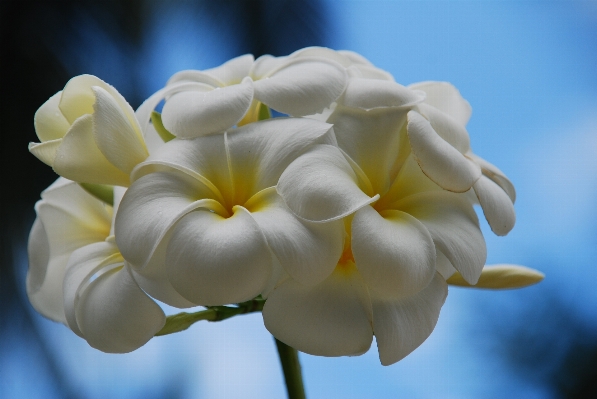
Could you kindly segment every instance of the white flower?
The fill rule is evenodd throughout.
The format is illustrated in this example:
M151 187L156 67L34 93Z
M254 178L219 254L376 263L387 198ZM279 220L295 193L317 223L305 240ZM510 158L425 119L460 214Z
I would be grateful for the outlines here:
M321 283L310 286L287 278L270 294L263 311L266 328L280 340L306 353L331 356L360 354L368 349L375 334L382 364L392 364L407 355L424 341L434 328L447 293L445 278L456 269L469 284L476 284L486 259L486 247L468 194L447 191L423 173L433 170L440 183L468 190L478 178L470 170L479 167L432 129L430 123L414 109L424 100L423 94L388 81L353 78L328 121L333 124L339 148L329 145L316 146L294 161L281 176L277 189L286 204L298 217L319 222L345 219L346 239L343 253L333 273ZM446 128L439 120L438 131Z
M332 50L311 48L299 51L286 57L263 56L254 61L252 54L234 58L219 67L203 71L189 70L176 73L160 93L162 98L172 94L166 101L163 111L164 126L178 138L190 138L223 131L236 124L240 126L257 120L261 103L279 112L293 116L303 116L320 112L338 98L345 89L347 77L346 67L338 62L348 58L339 56L334 59L319 53ZM181 85L186 85L184 89L180 89Z
M297 218L290 212L274 188L282 172L295 158L316 145L334 142L331 126L314 120L295 118L279 118L249 124L222 134L197 137L192 140L173 139L136 168L132 175L133 182L122 200L115 224L116 241L125 259L133 265L143 289L155 298L173 306L216 305L246 301L260 294L267 295L284 271L298 281L310 284L320 282L331 273L342 250L343 234L341 221L324 224L310 223ZM191 124L188 129L200 127Z
M34 117L36 133L42 143L30 143L29 150L42 161L52 167L57 174L77 182L129 186L129 172L149 155L143 135L133 109L115 89L98 78L90 75L80 75L70 80L62 91L58 92L39 108Z
M124 262L110 233L112 222L112 208L88 194L74 182L61 178L42 193L42 200L36 204L37 217L30 234L28 247L29 257L29 270L27 276L27 293L34 308L43 315L53 320L66 324L93 347L103 351L120 353L132 351L143 345L161 329L166 320L162 309L142 291L134 280L129 268Z

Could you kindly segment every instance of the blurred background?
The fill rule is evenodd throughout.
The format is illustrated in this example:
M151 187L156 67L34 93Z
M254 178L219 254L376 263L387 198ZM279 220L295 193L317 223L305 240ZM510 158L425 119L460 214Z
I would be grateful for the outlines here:
M597 398L597 92L597 1L333 1L329 0L177 1L108 0L100 1L0 0L0 150L4 183L0 197L0 398L282 398L286 394L274 344L257 313L217 323L198 323L185 332L155 339L131 354L110 355L95 351L66 327L41 318L28 304L23 283L27 268L26 240L35 215L32 207L40 194L57 176L27 151L27 143L36 140L32 117L39 106L77 74L92 73L116 87L135 108L179 69L207 69L244 53L285 55L302 47L316 45L359 52L405 85L424 80L451 81L472 105L473 115L468 127L474 151L503 170L517 186L517 225L507 237L495 237L481 216L488 247L488 263L516 263L539 269L547 275L543 283L523 290L497 292L452 288L434 333L416 352L391 367L380 366L375 345L361 357L325 358L300 354L308 398Z

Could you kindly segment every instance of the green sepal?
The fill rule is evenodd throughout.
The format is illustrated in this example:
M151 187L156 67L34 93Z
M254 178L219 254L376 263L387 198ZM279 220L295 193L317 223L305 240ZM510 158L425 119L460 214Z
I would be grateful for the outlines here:
M83 183L79 183L80 187L84 189L85 191L101 201L111 206L115 205L114 204L114 190L113 186L100 184Z
M269 107L262 103L260 103L259 108L258 115L258 119L259 121L266 120L271 118L271 113Z
M151 116L151 120L154 127L160 137L164 142L168 142L176 137L165 128L162 121L161 113L156 111L152 111Z
M163 328L154 335L161 336L183 331L187 329L193 324L198 321L205 320L213 322L217 321L221 321L237 315L262 311L265 300L259 297L249 301L237 304L237 306L210 306L205 310L193 313L188 313L184 312L173 315L167 317L166 322Z

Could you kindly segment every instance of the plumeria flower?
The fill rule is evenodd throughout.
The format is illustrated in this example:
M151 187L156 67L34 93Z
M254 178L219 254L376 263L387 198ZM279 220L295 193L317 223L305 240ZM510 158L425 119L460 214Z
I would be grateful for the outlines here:
M168 97L163 109L163 121L166 128L179 138L192 138L226 130L237 124L240 126L257 120L261 104L281 113L293 116L304 116L322 111L340 96L346 87L347 75L346 68L338 62L342 57L322 57L319 50L310 51L302 50L286 57L263 56L256 60L250 54L235 58L216 68L201 71L189 70L176 73L161 92L162 98ZM185 91L178 88L183 84L187 85ZM344 57L348 61L348 56Z
M133 267L142 288L153 297L173 306L218 305L243 302L261 294L266 296L284 273L305 284L314 284L324 280L333 270L342 251L344 234L342 222L313 223L294 217L274 188L286 166L316 145L336 143L330 124L302 118L277 118L253 123L218 134L203 136L190 140L175 139L167 143L132 172L133 182L121 202L115 225L116 241L124 257ZM187 130L202 128L188 120Z
M444 140L450 144L472 162L479 167L482 173L473 185L475 195L493 232L501 236L505 235L513 228L515 221L514 203L516 198L516 193L513 185L503 172L495 166L474 154L470 147L470 142L465 127L471 115L472 110L469 104L454 86L446 82L430 82L416 83L408 87L413 90L419 90L426 93L426 98L424 102L418 105L418 112L427 119L429 123L415 117L413 123L419 123L423 129L433 129ZM409 138L411 133L409 129Z
M132 108L114 87L91 75L80 75L70 80L62 91L58 92L39 108L35 115L34 122L37 135L42 143L30 143L29 150L39 159L53 168L56 173L69 179L85 183L129 186L129 176L133 168L148 156L148 151L143 133Z
M413 117L413 108L423 101L425 95L394 83L353 78L329 120L334 125L338 146L317 145L295 160L281 176L277 189L286 204L298 217L314 222L345 221L345 239L343 252L332 274L320 284L310 285L288 278L270 294L263 311L265 325L278 339L302 351L313 354L331 356L360 354L368 349L375 334L382 364L387 365L398 361L420 345L433 330L447 294L446 278L456 269L468 283L476 284L486 259L486 248L476 214L467 195L448 191L429 178L414 150L409 129L413 120L424 119L419 113ZM430 151L448 151L444 159L430 162L460 162L461 153L449 144L435 146L431 137ZM456 176L444 176L447 182L469 181L468 170L457 165L449 170ZM372 84L375 92L365 85Z
M120 254L111 231L114 209L85 192L77 183L61 178L42 193L42 200L36 204L37 218L33 225L28 242L29 268L27 276L27 292L31 303L36 310L44 316L67 325L78 335L87 340L90 345L105 352L123 353L132 351L143 345L162 328L166 320L162 309L140 289Z

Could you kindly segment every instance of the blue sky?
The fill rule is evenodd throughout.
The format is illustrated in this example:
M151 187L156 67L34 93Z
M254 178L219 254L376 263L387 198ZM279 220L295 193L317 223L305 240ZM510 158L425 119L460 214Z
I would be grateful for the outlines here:
M468 128L474 151L502 169L517 186L517 225L507 237L494 237L481 216L488 247L488 263L518 263L536 268L547 274L544 283L521 291L493 292L451 289L435 332L418 350L394 366L380 366L375 346L362 357L326 358L301 355L306 385L309 398L437 398L466 398L493 397L550 398L550 393L535 379L509 367L500 354L504 349L494 330L525 329L523 316L545 305L545 298L555 298L587 325L597 328L597 292L594 288L597 235L596 222L597 170L597 3L586 1L327 1L330 48L355 50L391 73L403 85L425 80L445 80L453 83L474 108ZM117 356L98 353L64 327L40 318L36 318L73 386L88 398L117 398L140 397L178 386L182 398L225 398L284 397L284 386L272 340L257 314L216 323L197 324L186 332L156 339L132 354ZM238 54L217 21L195 21L183 7L166 9L154 18L139 72L147 83L147 95L161 86L171 74L181 69L213 67ZM0 373L13 375L14 392L22 397L50 397L52 383L36 366L2 361ZM103 71L103 78L124 92L127 84L118 74L119 52L97 38L96 59L107 56L115 60L113 70ZM30 349L16 343L6 359L25 359ZM35 387L25 383L27 372L40 376ZM92 60L86 73L94 73Z

